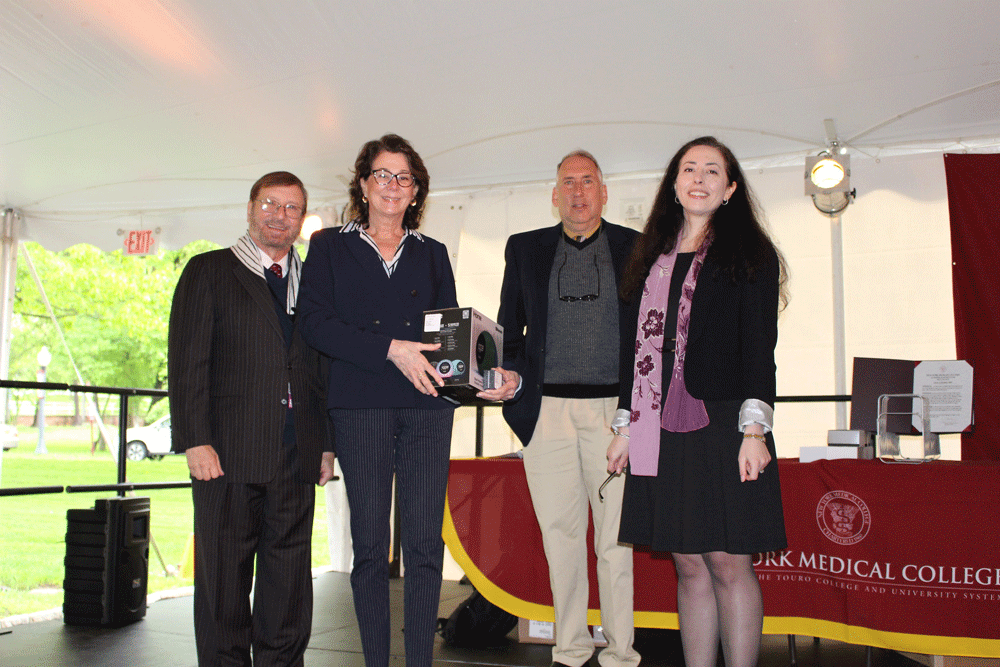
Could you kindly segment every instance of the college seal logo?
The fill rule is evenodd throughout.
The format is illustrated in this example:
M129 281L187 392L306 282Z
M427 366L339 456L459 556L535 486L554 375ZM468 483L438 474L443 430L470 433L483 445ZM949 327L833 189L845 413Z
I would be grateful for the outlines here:
M865 538L871 528L871 513L865 502L858 496L847 491L837 490L826 493L820 500L816 509L816 519L820 529L826 537L837 544L846 545L856 544Z

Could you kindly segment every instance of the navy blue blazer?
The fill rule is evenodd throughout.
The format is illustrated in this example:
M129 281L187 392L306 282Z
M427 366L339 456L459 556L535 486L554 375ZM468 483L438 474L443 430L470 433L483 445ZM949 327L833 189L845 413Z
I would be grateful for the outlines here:
M391 278L386 273L376 250L356 232L341 233L341 228L328 228L313 234L302 270L298 297L297 322L307 343L330 358L328 408L362 408L395 407L441 408L454 406L442 399L421 394L386 356L392 339L421 341L424 310L457 307L455 282L446 246L424 235L406 237L403 251Z
M506 265L503 279L498 322L504 329L504 367L519 372L523 381L521 394L503 405L503 415L508 424L525 446L530 442L539 415L544 381L545 349L547 326L549 283L557 245L562 231L562 223L555 226L512 235L508 240L505 252ZM607 236L614 266L615 290L607 290L612 297L617 294L617 285L633 246L639 235L635 230L601 220L602 230ZM616 350L609 350L609 354L618 354Z

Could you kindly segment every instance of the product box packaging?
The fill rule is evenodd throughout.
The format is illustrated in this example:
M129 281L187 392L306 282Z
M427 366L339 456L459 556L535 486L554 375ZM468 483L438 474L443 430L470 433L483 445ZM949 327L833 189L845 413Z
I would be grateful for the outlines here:
M486 372L501 365L503 360L503 328L473 308L459 308L425 311L422 339L422 343L442 345L438 350L424 352L426 357L444 379L446 386L438 388L439 395L456 403L467 403L474 402L479 391L499 386L500 379L498 374L494 385L493 373Z
M555 645L555 629L554 622L530 620L523 618L519 618L518 627L518 641L521 643L544 644ZM602 626L588 626L596 647L607 647L607 641L604 635Z

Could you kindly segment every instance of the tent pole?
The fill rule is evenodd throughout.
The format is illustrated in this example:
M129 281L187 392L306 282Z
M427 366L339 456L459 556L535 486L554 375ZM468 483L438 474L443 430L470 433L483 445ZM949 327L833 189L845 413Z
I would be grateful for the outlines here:
M12 312L15 289L17 256L20 228L20 215L12 209L8 208L3 211L2 232L2 247L0 247L0 379L9 379L10 353L10 344L12 328ZM2 389L2 394L4 423L9 415L8 389Z
M3 210L2 229L2 245L0 245L0 379L9 379L10 345L13 315L12 311L15 288L17 253L20 225L20 215L10 208ZM0 391L0 399L3 403L2 416L4 425L9 415L8 389L3 387ZM0 479L2 479L2 463L3 453L0 447Z
M846 395L846 365L845 324L844 269L841 215L831 217L832 280L833 294L834 363L835 394ZM840 430L847 429L847 417L846 404L839 400L836 404L836 428Z

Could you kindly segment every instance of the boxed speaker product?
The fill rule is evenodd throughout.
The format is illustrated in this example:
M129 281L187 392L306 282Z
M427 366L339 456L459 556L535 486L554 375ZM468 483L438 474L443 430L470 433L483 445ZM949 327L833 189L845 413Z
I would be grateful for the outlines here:
M488 371L501 365L503 360L503 328L473 308L459 308L425 311L422 339L423 343L441 345L440 349L424 353L430 362L444 379L446 385L438 388L439 395L456 403L466 403L475 402L478 391L498 387L502 382L500 375Z

